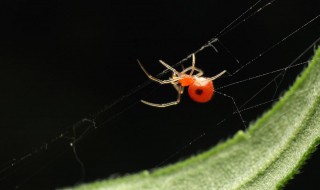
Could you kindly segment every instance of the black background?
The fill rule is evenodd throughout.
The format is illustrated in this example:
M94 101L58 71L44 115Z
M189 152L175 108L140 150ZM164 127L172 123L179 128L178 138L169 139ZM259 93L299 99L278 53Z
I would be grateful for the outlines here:
M192 1L188 0L162 1L151 0L145 1L47 1L1 1L0 10L1 29L0 34L0 131L1 163L0 183L3 189L12 189L16 186L22 189L51 189L139 171L175 162L205 150L219 142L230 137L238 130L244 128L237 114L233 115L234 107L231 101L217 94L211 102L204 104L198 104L191 101L186 92L179 105L163 109L149 107L138 102L141 98L154 102L167 102L175 99L176 95L171 86L160 86L154 83L146 83L148 80L135 61L138 57L149 72L155 75L164 69L157 61L161 59L172 65L198 49L252 5L255 1ZM219 52L215 52L213 48L206 48L197 55L197 66L204 70L206 76L212 76L225 68L231 73L270 47L320 13L318 0L277 0L271 5L230 31L218 38L240 61L239 65L219 44L215 44ZM319 37L320 21L316 21L247 66L236 75L219 79L215 84L217 88L250 77L285 67L313 42ZM79 157L85 165L86 177L81 180L81 169L69 144L72 140L72 125L83 118L91 116L102 110L96 124L105 123L95 130L91 128L87 135L77 143L76 148ZM317 189L319 176L319 150L302 170L302 174L295 177L285 189ZM239 106L243 104L277 75L270 75L220 90L234 97ZM272 99L285 91L304 66L288 70L281 85L278 78L243 108L252 106ZM268 104L241 113L247 125L261 115L272 104ZM80 134L86 129L88 122L77 124L76 134ZM310 50L299 62L308 60L314 51ZM149 84L144 88L138 88L139 84ZM117 101L110 109L103 108ZM275 92L276 84L280 84L279 90ZM216 124L227 118L220 126ZM25 160L19 161L30 153ZM259 8L268 1L263 1ZM190 65L190 60L183 65ZM58 138L61 133L66 136Z

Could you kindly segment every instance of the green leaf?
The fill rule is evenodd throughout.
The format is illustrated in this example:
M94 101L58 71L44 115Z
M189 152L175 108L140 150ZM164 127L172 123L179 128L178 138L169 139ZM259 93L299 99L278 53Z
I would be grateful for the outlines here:
M309 65L290 89L278 102L249 128L247 132L240 131L232 138L206 152L170 166L158 169L151 173L146 171L138 174L126 176L121 178L105 180L79 186L71 189L81 190L86 189L123 190L184 190L243 189L278 189L286 184L297 173L303 164L315 149L320 140L320 48Z

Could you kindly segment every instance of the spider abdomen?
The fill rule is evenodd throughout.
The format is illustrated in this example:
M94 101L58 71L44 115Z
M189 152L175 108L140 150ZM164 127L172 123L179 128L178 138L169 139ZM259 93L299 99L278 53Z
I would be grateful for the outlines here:
M196 102L203 103L210 101L213 96L214 92L214 89L213 82L204 77L198 77L194 82L194 83L189 86L188 91L190 98Z

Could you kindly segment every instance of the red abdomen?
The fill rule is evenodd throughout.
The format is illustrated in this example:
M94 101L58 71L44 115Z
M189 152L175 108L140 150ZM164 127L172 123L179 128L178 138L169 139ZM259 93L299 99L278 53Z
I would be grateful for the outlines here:
M214 92L214 88L213 83L211 80L206 80L206 78L200 77L201 78L197 78L197 79L194 83L189 86L188 91L190 98L196 102L203 103L210 101L213 96Z

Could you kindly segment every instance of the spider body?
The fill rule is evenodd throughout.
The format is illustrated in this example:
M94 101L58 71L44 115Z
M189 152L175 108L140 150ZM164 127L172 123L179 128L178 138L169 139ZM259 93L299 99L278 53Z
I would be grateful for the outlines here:
M179 103L185 87L188 87L188 91L190 98L196 102L203 103L210 101L214 93L213 81L221 76L226 72L225 70L216 75L212 77L207 78L202 76L203 75L203 71L195 66L195 56L196 55L192 54L192 66L189 67L180 72L175 69L161 60L159 60L160 63L173 72L172 77L166 80L161 80L149 74L138 60L139 65L148 77L152 80L161 84L172 84L175 89L177 90L178 94L177 100L172 102L160 104L153 103L143 100L141 102L148 105L156 107L166 107L178 104ZM198 73L194 74L195 70Z

